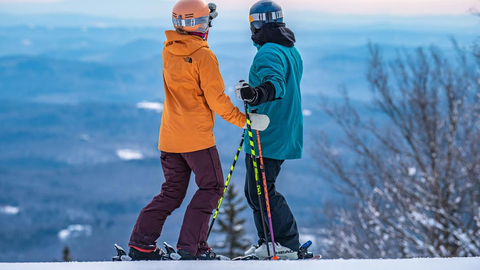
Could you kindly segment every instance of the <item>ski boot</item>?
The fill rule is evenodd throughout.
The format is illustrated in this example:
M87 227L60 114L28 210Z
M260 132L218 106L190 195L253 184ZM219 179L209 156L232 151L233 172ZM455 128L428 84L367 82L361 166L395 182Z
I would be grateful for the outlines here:
M189 254L189 253L182 249L178 249L177 253L181 256L180 260L220 260L220 258L218 258L215 252L212 251L214 250L209 249L201 255L197 256Z
M255 250L259 248L259 245L252 245L249 249L244 252L245 257L246 256L253 255L255 254Z
M264 245L266 241L265 240L264 238L261 238L259 239L257 244L253 244L249 249L244 252L245 256L253 255L255 254L255 250L259 248L260 246Z
M128 254L130 258L134 261L150 261L165 260L165 252L161 249L157 247L154 251L150 252L143 252L136 249L132 247L130 247L129 254Z
M265 241L262 237L257 244L252 245L249 249L244 252L244 256L241 256L233 258L232 260L236 261L237 260L259 260L259 257L255 255L255 251L263 244L266 242Z
M298 259L298 252L291 249L283 246L278 243L275 243L276 255L278 259L285 260L294 260ZM270 252L270 256L269 256L267 251L267 247L265 243L261 245L258 249L255 250L255 255L261 260L267 259L271 259L271 256L273 256L273 246L271 242L268 243Z

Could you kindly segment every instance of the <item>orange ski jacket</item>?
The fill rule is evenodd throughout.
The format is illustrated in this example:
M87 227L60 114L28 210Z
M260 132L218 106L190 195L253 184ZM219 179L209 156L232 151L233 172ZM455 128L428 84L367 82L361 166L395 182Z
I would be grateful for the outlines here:
M185 153L197 151L215 146L213 131L216 113L229 122L241 128L245 125L246 117L238 108L233 105L228 95L224 93L225 88L216 57L209 48L208 43L201 38L193 35L181 35L174 31L166 31L167 40L163 52L163 73L165 98L159 137L159 150L171 153Z

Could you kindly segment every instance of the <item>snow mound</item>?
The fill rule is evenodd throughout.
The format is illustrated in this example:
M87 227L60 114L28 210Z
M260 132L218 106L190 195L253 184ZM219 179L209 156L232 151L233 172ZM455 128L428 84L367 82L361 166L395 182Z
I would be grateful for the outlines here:
M0 214L11 215L16 215L20 212L20 208L18 207L11 206L7 205L8 206L0 206Z
M141 152L135 150L127 149L121 149L116 151L117 156L121 159L126 161L135 160L141 160L145 157L144 156Z
M90 225L86 225L74 224L76 225L71 225L67 228L63 230L61 230L58 234L58 238L63 241L67 240L71 238L77 238L83 236L90 236L92 233L92 228Z
M163 111L163 104L158 102L153 102L143 101L137 104L137 108L141 109L152 110L156 111L159 113Z
M476 270L480 269L480 258L454 258L442 259L438 258L436 259L417 259L395 260L327 260L305 261L196 261L172 261L150 262L95 262L79 263L75 262L71 263L20 263L14 264L10 263L0 264L0 270L89 270L153 270L164 269L187 270L195 269L198 270L206 269L210 270L214 269L231 270L264 270L268 269L283 270L292 270L303 269L314 270L318 269L327 270L450 270L454 269L469 270Z

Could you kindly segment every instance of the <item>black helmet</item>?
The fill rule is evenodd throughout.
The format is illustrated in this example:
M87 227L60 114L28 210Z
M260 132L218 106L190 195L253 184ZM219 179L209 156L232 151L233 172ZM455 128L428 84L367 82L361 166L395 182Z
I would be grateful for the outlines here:
M281 6L275 2L270 0L261 0L253 5L250 10L250 17L249 15L251 29L254 33L261 29L265 24L276 22L283 22L283 12Z

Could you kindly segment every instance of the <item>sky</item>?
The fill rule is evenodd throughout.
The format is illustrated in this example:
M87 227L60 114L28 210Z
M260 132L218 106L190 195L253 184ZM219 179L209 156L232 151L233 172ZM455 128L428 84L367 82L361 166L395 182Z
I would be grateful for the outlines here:
M342 15L352 14L359 15L397 15L401 16L422 15L465 15L473 8L480 9L480 0L278 0L277 2L287 11L304 12L304 16L308 17L319 12ZM0 13L21 14L73 13L90 15L138 19L145 19L169 15L176 0L51 0L0 0ZM247 11L256 0L215 0L220 10L235 11Z

